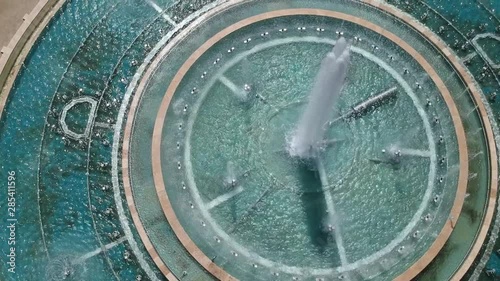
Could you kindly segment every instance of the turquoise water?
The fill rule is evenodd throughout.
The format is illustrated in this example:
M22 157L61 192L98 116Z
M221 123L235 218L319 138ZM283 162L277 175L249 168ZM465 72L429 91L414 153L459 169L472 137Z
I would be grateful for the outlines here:
M253 66L249 72L262 74L257 83L250 80L254 92L266 98L266 105L257 102L249 109L239 105L232 92L219 82L213 86L196 118L191 138L193 170L203 201L210 201L228 191L217 181L224 175L227 161L232 161L241 173L249 169L249 176L244 181L245 191L227 205L234 205L236 214L229 216L230 208L222 205L215 218L224 229L229 229L274 181L278 182L274 192L262 201L263 207L249 219L236 227L234 234L246 244L252 244L255 249L268 249L267 257L278 255L281 263L295 258L302 266L310 264L327 266L332 258L314 254L316 250L307 238L302 237L307 231L307 207L303 211L301 205L310 203L306 194L301 194L314 187L303 186L300 168L286 154L286 140L302 111L307 94L322 57L331 47L325 44L295 43L272 48L246 58ZM375 165L368 159L385 157L380 151L392 145L424 150L429 148L418 114L411 101L400 87L397 101L382 108L360 120L334 126L326 138L342 140L328 148L324 156L329 180L333 186L334 201L342 218L348 255L355 260L372 253L389 243L395 234L401 231L417 209L424 192L429 171L429 159L411 158L399 170L393 172L390 165ZM353 104L365 99L372 93L382 92L386 86L399 84L389 75L379 70L376 64L367 61L359 55L353 54L351 70L349 74L349 81L343 91L339 111L344 112ZM283 233L295 233L298 237L274 244L262 239L267 231L284 231L276 237L288 237ZM241 85L248 79L242 72L244 67L239 64L228 70L227 77L235 83ZM370 207L374 202L391 207L378 209ZM315 219L316 226L310 227L320 229L321 219ZM277 215L283 222L272 226ZM299 254L307 249L313 251L308 254ZM288 210L280 216L278 210ZM218 149L209 149L217 143ZM303 255L311 256L311 260L305 259ZM404 198L416 199L413 203ZM304 60L297 60L302 53ZM291 244L283 247L282 242ZM406 204L397 204L403 200Z
M237 121L243 119L238 117L243 110L245 110L244 108L238 108L238 101L233 99L228 99L227 96L231 97L231 93L223 87L219 83L213 86L217 88L215 91L219 97L226 97L217 99L214 98L214 102L212 102L211 106L203 107L201 108L208 113L207 118L200 118L200 124L199 129L207 127L206 128L208 134L205 134L203 138L198 138L201 142L210 147L215 147L209 143L212 143L206 139L207 137L216 139L221 142L222 145L228 145L236 143L230 139L238 134L225 134L228 136L221 136L225 132L229 132L232 130L236 130L235 132L244 129L241 127L245 127L248 125L242 125L242 123ZM217 180L224 176L216 176L209 172L206 172L206 167L214 167L220 171L224 171L226 163L221 156L223 156L226 150L222 149L221 151L217 150L218 152L215 157L208 159L202 155L196 154L197 155L206 161L206 165L200 164L199 163L200 167L205 167L204 171L199 174L200 181L202 182L204 187L208 188L208 190L212 189L217 190ZM183 133L186 123L186 121L176 121L170 125L171 130L166 130L172 134L167 138L170 140L165 140L163 143L172 144L172 148L179 138L182 139ZM191 98L187 96L181 95L179 99L172 101L172 105L173 115L169 115L169 118L176 118L175 112L181 112L184 104L189 104ZM236 68L231 71L227 71L227 77L233 75L230 80L233 80L233 82L238 82L238 79L235 77L248 77L248 79L252 79L252 75L249 73L258 73L262 74L258 77L263 77L263 73L271 73L268 71L258 71L250 70L245 72L245 75L238 75L239 71L241 71ZM168 196L176 196L177 191L173 190L180 190L181 183L181 179L176 176L174 177L170 177L168 186L172 186L172 193ZM188 201L185 197L180 197L174 197L173 202L178 202L182 205L180 214L186 213L190 215ZM165 156L165 159L170 159L166 165L169 166L163 171L168 173L170 168L174 169L178 168L176 162L182 159L177 156L173 157ZM194 73L191 77L201 77L198 75L202 74L203 70L208 70L213 76L213 72L207 65L207 68L200 67L202 68L197 67ZM189 93L189 91L195 84L186 83L185 88L181 89L180 92ZM190 221L193 221L193 225L195 224L197 225L192 227L195 228L200 227L202 218L198 217L197 219L190 219ZM214 193L210 194L210 191L204 190L203 192L208 193L203 196L207 196L207 198L214 198L221 193ZM242 63L243 65L242 69L252 67L247 65L252 63L252 59L248 59ZM239 153L243 153L246 149L237 149L241 145L245 145L240 143L237 147L234 148L233 152ZM206 237L200 236L198 239L206 241L211 244L216 242L214 240L210 240ZM152 90L156 93L160 93L163 91L156 85L152 86ZM286 64L275 63L276 67L276 73L280 73L279 67ZM224 128L223 132L213 130L210 126L214 126L220 128ZM215 57L214 55L213 57L207 58L207 64L212 62ZM287 87L275 87L278 89L285 89L284 93L290 93L286 91ZM208 165L207 163L213 164L210 159L212 159L219 164L213 165ZM217 258L221 264L225 264L225 262L220 260L220 256L217 254ZM246 124L252 124L252 119L244 122ZM235 42L242 41L244 40L228 40L228 42ZM225 118L217 115L222 113L227 115ZM268 90L267 93L271 93L276 92L272 90ZM153 82L154 81L159 81L162 79L154 78ZM255 126L258 130L258 122L255 122ZM168 75L171 75L170 69L165 71L169 73ZM200 149L199 153L203 153L204 149ZM214 252L210 252L209 256L213 256ZM294 100L293 99L288 103L293 104ZM191 110L191 105L189 105L187 110ZM251 181L251 175L247 180L245 181ZM221 217L227 216L227 211L226 214L222 214ZM286 52L284 52L279 55L285 55L286 57ZM297 64L297 65L301 65L300 62L293 62ZM217 51L210 53L217 55ZM233 137L228 138L226 142L224 140L229 136ZM235 158L242 159L248 159L243 157ZM235 111L228 110L230 109L236 108ZM256 87L262 87L258 83ZM221 181L220 188L222 188L222 179ZM229 49L221 47L222 50ZM282 83L286 83L285 79L281 79L285 81ZM275 85L274 83L270 83L270 85ZM215 102L215 100L220 100L219 102ZM213 110L208 108L217 108ZM137 148L138 151L143 149ZM239 83L240 87L243 83ZM214 121L210 121L212 117ZM192 130L196 131L196 127ZM253 131L250 129L250 134ZM217 123L215 122L224 122L222 123ZM308 77L305 74L304 77ZM298 85L302 85L299 82ZM252 110L251 108L246 110ZM237 208L235 212L238 212ZM264 61L266 60L264 56ZM192 234L195 236L197 234ZM172 63L169 65L172 66ZM266 61L270 61L269 59ZM267 208L263 208L264 210ZM176 113L181 114L183 113Z
M52 95L56 94L51 110L58 112L72 96L81 94L78 89L83 89L85 95L96 97L96 91L105 91L103 104L121 94L119 90L125 88L115 83L113 88L107 86L113 77L129 77L136 71L130 65L132 60L140 60L145 55L144 44L153 45L163 35L156 30L162 27L167 31L169 25L160 21L157 13L143 2L139 7L132 1L119 5L112 1L101 2L77 1L65 5L26 62L10 98L10 102L2 119L2 156L3 174L11 166L19 176L18 185L18 221L17 238L18 270L15 277L3 276L15 280L36 280L40 276L54 276L60 278L65 266L60 260L73 260L114 240L108 237L121 226L116 215L102 217L101 213L108 207L114 208L114 202L110 192L95 191L109 180L108 172L93 168L100 159L110 155L110 147L93 146L88 151L83 144L72 141L61 142L60 131L49 129L52 124L57 124L57 114L47 113ZM143 274L136 268L125 265L123 259L117 259L113 252L119 253L117 248L100 254L75 266L73 277L79 280L99 275L98 280L109 280L113 278L127 279ZM105 130L98 135L107 137L108 143L112 138L112 132ZM21 147L15 148L13 138L24 139ZM48 125L43 133L44 116L47 114ZM108 119L99 109L97 121L101 118ZM37 203L37 187L39 183L40 203ZM36 205L40 204L41 221ZM85 174L90 167L89 180ZM38 241L34 245L24 241ZM21 132L31 137L22 137ZM132 30L128 24L137 27ZM41 167L38 174L38 160ZM64 75L61 81L56 78ZM87 155L93 156L87 161ZM128 59L123 60L124 53Z
M173 28L145 1L75 1L67 2L45 31L26 60L10 94L8 103L0 121L0 178L7 179L7 171L16 170L17 202L16 217L18 221L16 232L17 274L6 273L6 264L1 262L1 280L61 280L66 269L71 270L70 280L132 280L138 276L145 280L149 279L139 263L129 242L121 242L124 232L117 213L111 178L111 144L113 140L113 129L122 98L139 66L153 46ZM210 277L189 256L176 239L159 208L155 193L143 186L151 186L151 181L136 176L133 181L139 211L152 241L175 275L186 280L206 280ZM423 275L421 280L429 280L429 276L437 276L437 281L449 277L474 238L470 233L481 224L482 207L487 190L487 159L484 153L470 160L471 172L478 175L470 179L470 195L464 206L464 211L446 248L448 252L439 260L441 275ZM449 27L440 35L462 58L474 50L469 44L462 51L463 35L471 39L469 32L473 27L476 33L498 30L498 9L494 1L466 2L462 5L434 1L427 3L456 26L459 32ZM108 125L94 127L89 140L77 141L62 137L57 118L63 106L73 98L81 95L91 97L99 101L95 122ZM343 153L344 158L361 159L360 152L377 154L383 145L378 146L349 135L373 127L378 116L385 121L388 108L397 108L405 102L398 98L367 117L335 128L349 137L349 142L332 148L331 153ZM378 249L380 245L367 243L364 239L385 232L389 227L379 224L377 218L390 215L383 210L375 210L374 219L365 221L366 228L380 229L380 232L365 232L356 224L351 226L353 235L346 239L347 251L354 257L366 255ZM347 199L343 209L359 208L359 215L369 207L361 208L367 197L402 199L411 195L400 183L393 186L382 184L380 188L358 198L347 189L338 189L344 197L362 202L353 206ZM464 95L459 106L468 133L470 154L486 151L480 134L476 129L480 124L475 114L470 115L470 100ZM478 80L485 94L489 96L498 89L498 74L485 67L484 59L476 55L467 65ZM204 6L208 1L156 1L177 22ZM253 68L241 75L247 77L272 75L287 70L283 65L292 65L293 72L310 74L314 67L308 70L291 58L283 58L284 62L276 61L275 73L266 73L264 69ZM409 12L419 18L425 12L430 13L424 23L436 32L447 22L419 2L415 2ZM301 106L299 102L262 125L274 127L284 120L293 120ZM279 134L254 133L254 138L262 141L270 140L270 148L280 147L283 135L290 129L283 125ZM256 161L260 166L267 165L287 176L288 161L275 163L273 154L269 153L264 163ZM290 251L297 253L294 263L317 261L328 263L311 254L297 252L302 248L290 244ZM432 48L427 49L422 44L420 50L444 73L451 70L440 63ZM89 117L77 110L70 117L71 128L81 128ZM136 122L146 136L151 134L150 117L139 115ZM233 13L214 21L213 30L224 26L243 14ZM161 277L132 228L132 234L155 276ZM267 242L241 233L239 237L251 244L262 243L273 249L280 241ZM349 175L343 181L351 181L356 172L332 162L330 169ZM402 210L397 217L408 218L414 207L401 207L397 201L386 204ZM268 85L277 86L263 91L268 96L288 87L277 79ZM179 50L177 58L168 57L172 69L186 57L190 49ZM412 122L389 134L379 136L382 143L388 143ZM313 193L309 199L300 201L295 192L287 198L289 205L321 198ZM365 80L385 86L388 77L366 75ZM445 81L454 93L460 93L461 82L455 78ZM204 190L207 200L217 195L215 188L220 179L212 175L213 190ZM112 245L116 245L79 263L79 259L105 245ZM263 5L247 12L265 11L273 7L291 7L297 4ZM306 52L317 47L316 61L325 47L312 44L295 51ZM306 211L296 208L294 219L308 221ZM404 144L419 144L421 135L401 139ZM140 108L153 109L158 105L152 100L143 100ZM384 21L375 14L358 10L359 14L376 21ZM166 82L150 86L161 95L165 92ZM136 173L152 173L146 159L144 165L136 169ZM256 218L241 229L262 225L265 220ZM269 251L269 256L285 259L289 251L281 252ZM263 279L269 279L259 271L251 272L244 266L243 270ZM6 196L0 196L0 210L6 210ZM327 7L331 4L312 1L307 5ZM237 83L239 69L227 74ZM402 169L390 173L396 178L390 181L398 183L398 174L406 170ZM296 83L305 88L311 81L297 79ZM357 221L355 214L346 214L345 221ZM422 175L417 173L411 186L417 186ZM8 243L1 243L2 254L8 253ZM443 105L433 99L437 115ZM350 10L351 5L335 5L339 10ZM449 127L444 123L440 131L450 135ZM398 72L406 67L413 69L412 65L397 64ZM310 241L304 241L305 248L313 254ZM218 261L225 268L241 266ZM226 162L222 162L214 171L225 170ZM203 135L210 122L206 127L200 125L198 132ZM426 164L414 162L424 173ZM372 173L389 168L378 165ZM345 101L341 106L348 106L357 99ZM147 142L138 151L149 151ZM3 226L1 236L6 238L8 231ZM278 206L269 198L268 208ZM418 40L409 37L409 43L420 44ZM330 177L332 182L339 180L334 172ZM411 84L421 79L410 75ZM218 84L221 96L227 89ZM228 220L227 214L221 213L221 221ZM332 251L326 253L337 264ZM405 3L394 2L406 11ZM292 194L283 188L278 194ZM495 9L497 18L491 16L491 9ZM345 24L346 36L352 30ZM202 42L207 33L196 38ZM284 224L290 231L295 225ZM432 267L426 274L436 274ZM261 146L254 145L251 149L258 150ZM497 102L491 106L498 111ZM260 64L274 62L267 59ZM259 91L259 84L251 86ZM493 259L489 267L496 267ZM355 143L360 148L353 152ZM380 90L374 85L373 93ZM398 35L403 37L404 27ZM422 243L431 243L423 238Z
M307 176L285 155L286 137L293 130L305 99L321 59L332 46L318 43L289 43L251 55L222 74L241 87L245 82L254 85L251 93L264 97L265 102L254 101L250 107L239 105L232 92L220 82L216 82L207 95L200 110L190 119L195 118L191 136L191 157L193 172L202 200L207 202L228 191L216 180L223 177L227 161L232 161L241 172L250 171L247 178L242 179L245 191L223 206L214 210L214 217L222 229L229 230L234 239L265 257L289 265L307 267L340 267L336 244L319 231L325 215L321 209L321 195L302 194L301 188L314 193L314 172ZM334 202L338 209L347 257L355 262L380 250L400 233L416 211L423 196L429 171L429 159L410 158L396 173L386 165L374 165L369 159L383 156L379 151L392 145L424 150L429 148L419 117L410 99L400 87L397 102L351 124L347 129L333 127L328 138L346 138L345 143L335 144L325 155L326 169L333 186ZM355 103L398 83L377 65L353 53L352 67L338 110L343 113ZM169 196L173 202L185 202L189 199L172 191ZM173 111L178 101L187 99L182 96L173 100ZM186 209L179 206L179 214L192 214ZM265 198L259 199L269 186L271 190ZM248 77L247 73L260 73L260 77ZM251 209L255 201L260 200L256 210ZM178 91L187 92L189 83ZM374 202L386 208L373 208ZM269 233L276 237L284 237L277 240L270 238ZM200 240L208 241L208 237L200 236ZM200 233L195 224L192 231ZM170 154L165 154L164 159L171 159ZM167 187L176 183L168 181ZM190 77L197 78L194 72Z

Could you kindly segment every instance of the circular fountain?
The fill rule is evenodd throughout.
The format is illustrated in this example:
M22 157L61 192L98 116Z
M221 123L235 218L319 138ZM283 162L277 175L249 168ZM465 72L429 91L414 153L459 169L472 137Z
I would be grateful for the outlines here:
M438 5L431 1L389 1L424 23L381 1L259 0L116 1L42 1L20 27L27 33L15 37L0 59L0 84L4 85L0 99L0 177L16 173L16 188L9 187L9 196L15 197L17 213L5 221L17 243L13 251L6 242L1 250L15 253L16 279L72 280L76 279L111 280L387 280L476 280L479 275L495 276L494 249L500 218L495 212L497 189L497 158L489 101L495 110L495 64L491 49L497 37L488 22L498 20L483 2ZM474 32L461 14L456 22L442 5L471 14L481 24ZM0 207L7 209L7 198L0 196ZM10 273L0 271L0 279L9 280ZM475 11L490 12L489 18Z
M274 3L273 11L262 11L250 1L243 4L219 8L217 12L235 23L230 25L209 17L160 51L139 87L132 104L125 133L124 184L135 192L146 182L153 183L163 211L176 236L196 261L217 278L298 279L345 278L352 280L412 278L435 257L455 226L464 200L468 173L466 135L458 111L474 105L456 102L467 88L448 78L457 75L440 61L432 61L438 54L422 54L426 47L419 44L401 27L381 26L362 17L357 7L311 2L307 9ZM333 107L330 102L327 122L317 117L323 111L313 106L309 120L303 121L312 98L308 98L324 57L343 38L348 39L351 56L347 78ZM321 139L315 139L314 156L291 150L300 126L308 129L323 122ZM135 173L139 166L149 166L151 173ZM236 15L233 10L249 12Z

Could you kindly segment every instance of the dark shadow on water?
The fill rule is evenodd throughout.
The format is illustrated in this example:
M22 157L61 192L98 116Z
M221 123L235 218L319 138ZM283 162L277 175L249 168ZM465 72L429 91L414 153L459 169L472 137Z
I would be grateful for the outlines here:
M317 172L313 167L314 166L306 163L300 163L297 167L297 171L296 171L302 187L301 196L302 203L306 216L306 223L308 227L308 231L312 244L316 246L321 253L326 249L328 242L332 240L331 234L324 231L322 225L327 213L326 204L322 189L321 181Z

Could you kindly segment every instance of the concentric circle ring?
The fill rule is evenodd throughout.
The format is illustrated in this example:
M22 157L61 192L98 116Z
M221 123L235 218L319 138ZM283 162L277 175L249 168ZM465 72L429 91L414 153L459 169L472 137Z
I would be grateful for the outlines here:
M423 57L409 45L390 32L368 21L338 12L312 9L292 9L290 10L281 10L262 14L243 20L223 30L210 39L195 52L185 63L174 78L173 82L169 87L160 107L153 134L153 146L152 150L153 172L156 188L164 213L179 239L198 262L219 279L230 279L234 278L216 265L200 251L186 233L178 221L167 196L161 172L161 158L159 153L162 129L168 107L171 99L182 78L194 62L210 47L226 35L242 27L258 21L280 16L295 15L314 15L332 17L352 22L374 31L393 41L415 58L430 76L440 91L450 111L457 135L461 162L457 194L451 211L454 218L451 224L446 224L427 253L423 256L397 279L410 279L423 269L437 254L448 238L459 215L463 202L467 180L468 169L467 164L467 151L465 133L456 107L446 87L435 71ZM129 148L124 146L124 151ZM130 110L133 115L134 110Z

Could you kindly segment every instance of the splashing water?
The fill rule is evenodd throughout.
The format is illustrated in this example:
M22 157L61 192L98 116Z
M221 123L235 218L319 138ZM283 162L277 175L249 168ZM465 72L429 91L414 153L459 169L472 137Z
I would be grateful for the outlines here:
M309 102L288 145L288 151L291 156L297 157L305 159L314 158L322 143L325 130L325 124L330 120L333 108L337 102L346 76L350 59L349 46L344 38L340 38L335 45L333 49L323 60L312 90L309 96Z

